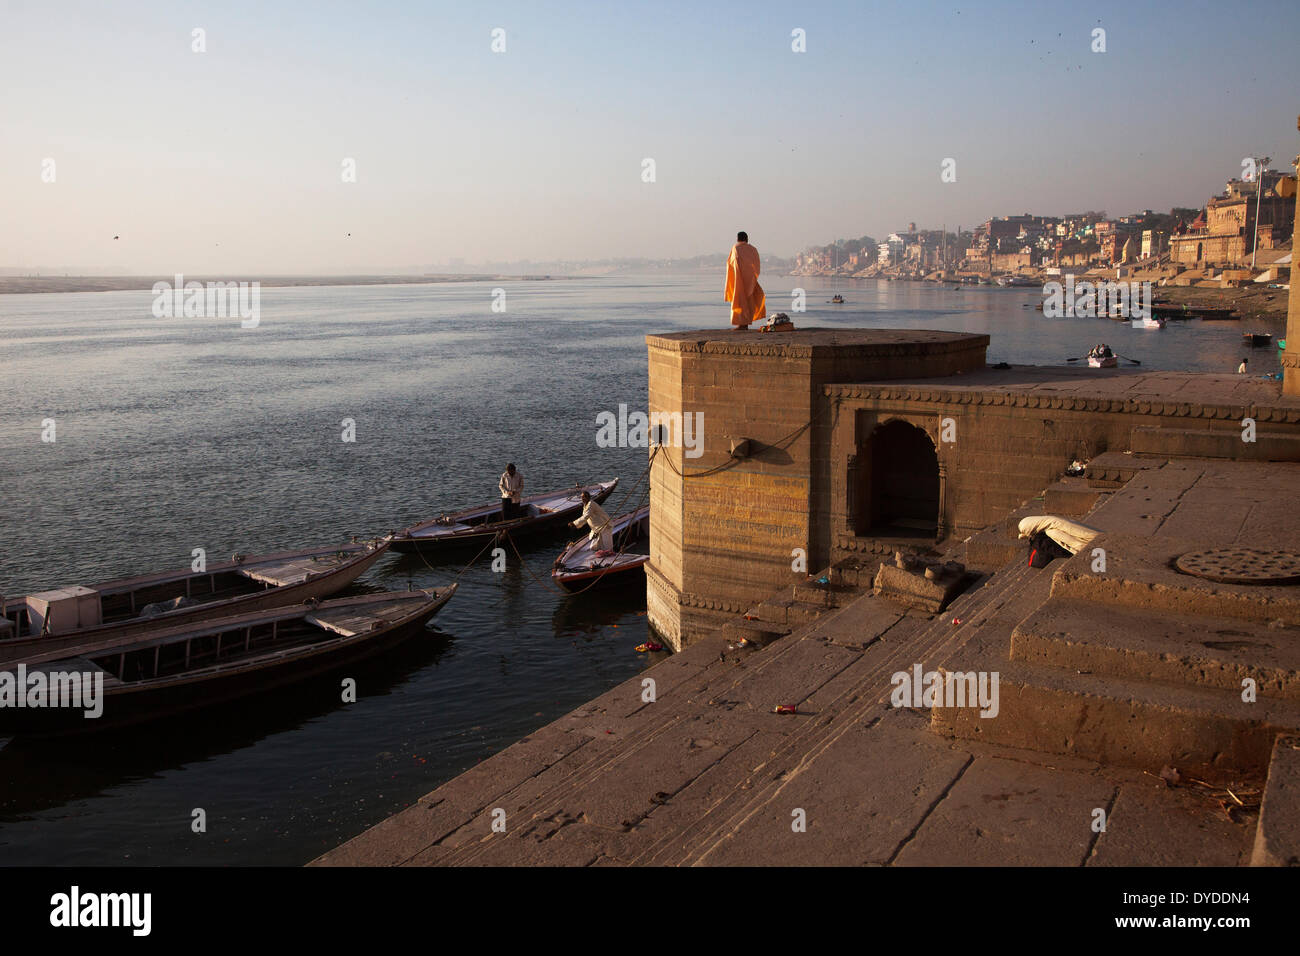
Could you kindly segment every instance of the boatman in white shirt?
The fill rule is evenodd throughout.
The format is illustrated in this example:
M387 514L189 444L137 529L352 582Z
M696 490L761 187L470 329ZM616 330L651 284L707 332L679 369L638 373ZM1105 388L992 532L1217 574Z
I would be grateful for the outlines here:
M583 491L581 495L583 510L581 517L570 524L573 528L579 528L585 523L589 529L589 540L597 545L596 554L612 552L613 547L610 517L588 492Z
M523 481L522 475L513 463L509 463L499 481L499 487L502 499L502 520L507 521L511 520L519 515Z

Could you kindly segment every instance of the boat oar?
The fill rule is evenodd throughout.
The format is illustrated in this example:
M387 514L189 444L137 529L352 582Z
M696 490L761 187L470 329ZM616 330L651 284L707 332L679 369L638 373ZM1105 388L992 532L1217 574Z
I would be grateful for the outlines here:
M1064 361L1068 362L1075 362L1083 360L1084 357L1076 357L1074 358L1069 358Z
M1138 360L1127 357L1122 355L1118 353L1114 353L1116 357L1124 359L1136 365L1141 365L1142 363Z

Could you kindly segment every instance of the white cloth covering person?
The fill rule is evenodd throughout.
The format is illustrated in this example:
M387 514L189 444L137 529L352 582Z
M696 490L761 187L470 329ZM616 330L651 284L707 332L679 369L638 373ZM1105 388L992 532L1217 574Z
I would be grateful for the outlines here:
M610 517L598 503L584 494L584 505L582 515L570 524L575 528L579 528L585 523L589 529L589 541L593 542L596 551L613 551L613 544L611 527L612 523Z
M1075 555L1102 532L1098 530L1060 517L1048 515L1036 515L1023 518L1019 523L1019 538L1028 538L1041 531L1063 548Z

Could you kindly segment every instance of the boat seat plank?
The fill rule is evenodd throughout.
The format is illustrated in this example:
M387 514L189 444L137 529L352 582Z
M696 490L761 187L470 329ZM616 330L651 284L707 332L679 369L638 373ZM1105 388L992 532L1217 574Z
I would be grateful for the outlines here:
M344 610L311 613L305 616L306 621L326 630L346 636L353 636L366 633L385 625L411 611L414 606L410 600L399 600L367 605L364 611Z
M84 675L103 674L102 682L105 689L122 683L117 677L87 657L77 657L50 661L27 664L25 668L27 674L42 673L49 677L56 673L79 673Z
M439 524L413 532L410 537L428 537L444 535L457 532L470 530L474 526L462 523L451 523L447 524Z
M283 586L300 584L336 568L343 562L335 556L318 559L302 558L238 568L238 573L252 580L273 586ZM355 557L349 554L348 558Z

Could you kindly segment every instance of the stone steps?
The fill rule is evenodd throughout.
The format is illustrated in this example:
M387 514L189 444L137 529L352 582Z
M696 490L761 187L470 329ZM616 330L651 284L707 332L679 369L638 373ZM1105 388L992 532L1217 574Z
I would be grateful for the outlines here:
M1165 765L1212 780L1248 776L1264 778L1277 734L1300 729L1300 703L1262 698L1257 703L1244 703L1237 693L1088 674L1037 664L989 659L982 667L999 672L998 714L984 719L974 707L936 707L931 710L931 730L952 737L1085 758L1104 764L1137 767L1157 774Z
M1282 735L1275 742L1269 766L1251 862L1252 866L1300 866L1300 736Z
M1165 536L1106 533L1093 540L1092 547L1062 561L1053 576L1052 597L1089 602L1100 608L1119 606L1165 612L1171 617L1198 616L1235 619L1267 624L1277 621L1288 627L1300 626L1300 589L1287 586L1257 586L1220 583L1177 571L1173 565L1177 557L1204 547L1196 542ZM1101 548L1105 556L1105 570L1094 571L1093 549Z
M1093 486L1083 477L1066 476L1047 488L1044 494L1044 513L1074 518L1086 516L1108 492Z
M1102 489L1116 489L1122 487L1143 470L1161 467L1165 461L1153 458L1140 458L1129 452L1106 452L1091 459L1086 465L1084 478L1090 486Z
M1273 622L1286 615L1293 596L1278 592L1261 603L1258 588L1217 584L1175 572L1168 564L1185 545L1168 540L1107 534L1096 540L1107 549L1107 573L1092 573L1089 551L1065 560L1051 576L1051 591L1014 624L1009 647L995 639L945 666L949 670L999 672L998 716L982 719L975 708L931 708L931 730L948 736L1072 756L1159 773L1166 765L1210 779L1238 776L1264 777L1277 734L1300 728L1300 649L1293 640L1297 621ZM1243 702L1241 680L1249 676L1258 682L1256 701ZM1015 561L992 577L1017 572Z
M1300 437L1290 433L1268 432L1256 428L1254 442L1243 441L1243 430L1239 420L1223 429L1180 429L1155 426L1138 426L1133 428L1130 441L1134 454L1158 456L1163 458L1228 459L1255 461L1300 461Z
M1300 702L1300 629L1225 618L1178 618L1163 612L1055 598L1014 628L1010 656L1013 661L1058 667L1079 672L1224 690L1240 695L1244 678L1256 681L1258 695Z

